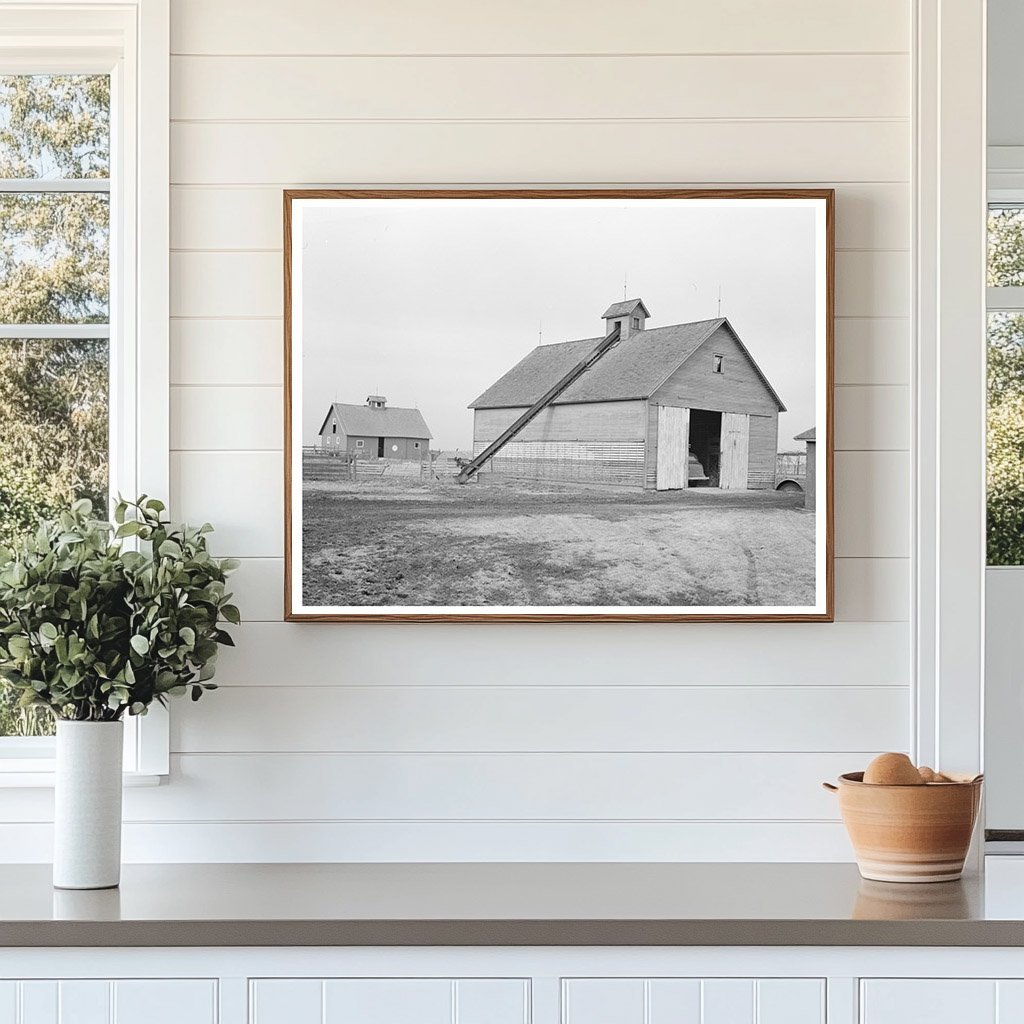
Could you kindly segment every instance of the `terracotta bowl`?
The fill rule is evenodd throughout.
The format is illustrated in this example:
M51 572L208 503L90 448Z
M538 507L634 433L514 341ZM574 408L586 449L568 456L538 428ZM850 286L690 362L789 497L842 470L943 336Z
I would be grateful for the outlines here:
M956 880L961 876L980 806L982 776L963 777L960 781L913 786L865 784L862 772L840 775L838 786L823 784L829 791L838 792L841 814L852 843L861 875L866 879L889 882L925 883Z

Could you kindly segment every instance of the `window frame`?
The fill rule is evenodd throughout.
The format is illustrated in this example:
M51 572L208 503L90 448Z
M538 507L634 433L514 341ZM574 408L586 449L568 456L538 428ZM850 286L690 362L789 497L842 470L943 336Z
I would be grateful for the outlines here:
M712 374L724 375L724 354L717 353L713 353L712 368Z
M110 372L110 492L170 497L169 372L169 0L121 0L112 4L86 0L0 0L0 74L109 74L111 78L110 257L109 346ZM126 716L124 771L128 780L140 785L169 772L169 722L167 712L156 705L147 716ZM0 786L52 786L54 767L53 738L1 737L0 742ZM32 181L33 191L57 191L60 187ZM0 332L10 338L15 326L0 326ZM15 191L9 182L0 180L0 190Z

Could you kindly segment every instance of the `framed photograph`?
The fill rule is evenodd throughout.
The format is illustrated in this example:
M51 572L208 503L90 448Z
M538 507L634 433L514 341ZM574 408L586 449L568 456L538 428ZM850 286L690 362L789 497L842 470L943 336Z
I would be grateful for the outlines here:
M286 617L293 621L832 621L832 456L834 197L832 190L616 190L303 190L284 193L286 404Z

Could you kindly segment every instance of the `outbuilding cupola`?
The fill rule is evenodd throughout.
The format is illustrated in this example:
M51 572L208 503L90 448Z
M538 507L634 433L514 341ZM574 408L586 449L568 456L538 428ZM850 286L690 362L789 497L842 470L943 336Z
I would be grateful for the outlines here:
M605 322L605 337L618 325L621 332L621 338L625 339L645 328L646 320L650 314L640 297L615 303L610 306L602 316Z
M385 408L387 400L386 397L379 395L369 395L366 401L366 405L370 408L377 409L381 409Z

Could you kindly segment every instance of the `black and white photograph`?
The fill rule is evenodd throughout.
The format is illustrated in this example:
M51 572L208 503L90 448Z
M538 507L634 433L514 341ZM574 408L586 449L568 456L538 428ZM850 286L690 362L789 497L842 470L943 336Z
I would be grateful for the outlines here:
M831 619L831 475L832 197L830 191L685 192L635 190L611 192L286 192L287 502L286 506L288 618L377 619Z

